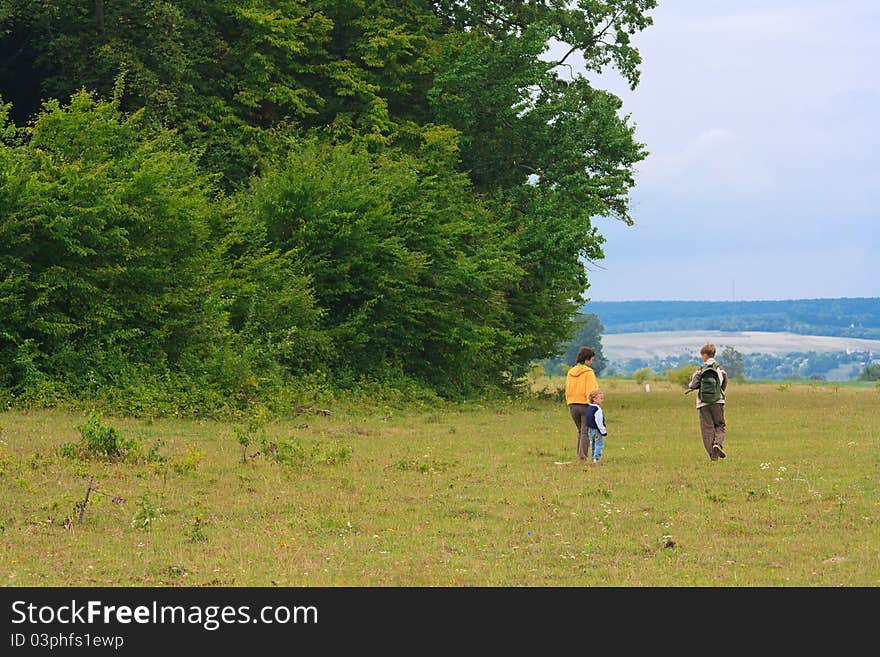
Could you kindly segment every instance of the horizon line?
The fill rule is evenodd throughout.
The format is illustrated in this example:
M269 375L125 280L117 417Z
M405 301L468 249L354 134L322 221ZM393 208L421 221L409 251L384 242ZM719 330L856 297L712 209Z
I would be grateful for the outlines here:
M764 302L805 301L825 301L848 300L880 300L880 296L844 296L842 297L799 297L768 299L637 299L615 300L591 299L585 302L584 305L591 303L701 303L741 303Z

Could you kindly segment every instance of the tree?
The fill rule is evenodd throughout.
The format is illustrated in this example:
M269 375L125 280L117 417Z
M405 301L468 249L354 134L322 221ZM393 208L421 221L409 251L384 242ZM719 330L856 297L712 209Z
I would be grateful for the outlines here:
M633 376L637 384L641 385L647 380L656 376L656 373L652 369L645 367L647 368L640 368L634 372Z
M73 356L65 339L88 327L131 326L131 316L143 311L149 339L121 329L112 344L127 355L143 340L141 357L182 365L208 362L196 344L234 351L297 374L331 360L335 372L351 373L354 354L371 371L397 372L457 395L524 372L530 362L553 355L572 337L572 324L590 287L584 263L604 257L596 217L608 217L630 223L629 192L634 183L633 166L647 155L617 97L566 71L570 58L579 53L592 73L614 65L634 88L641 59L630 38L648 25L655 0L405 1L323 0L135 0L125 3L0 1L0 88L20 126L39 116L42 97L80 108L83 87L113 100L114 120L77 134L76 122L89 126L77 108L58 135L47 136L45 119L33 138L62 151L65 136L79 149L49 163L72 185L51 184L43 207L13 185L5 190L15 208L26 196L50 230L38 236L61 252L59 271L70 267L74 304L64 305L58 279L35 291L28 267L8 251L13 274L4 281L11 328L25 326L36 335L11 339L42 357ZM130 272L128 236L133 234L145 286L172 291L158 300L137 293L125 301L118 292L131 283L113 267ZM27 148L3 154L10 163L49 156ZM104 306L89 295L104 291L99 274L113 287ZM567 44L568 51L548 62L549 41ZM14 246L25 239L13 221L6 226ZM101 250L87 268L75 258ZM157 179L165 169L178 194ZM147 225L167 232L162 236L140 234ZM95 139L94 158L83 139ZM192 300L195 309L169 300Z
M503 232L484 207L471 197L467 177L449 170L444 164L445 156L424 155L419 159L395 149L373 149L362 139L336 144L315 138L303 140L282 164L256 181L240 200L242 207L264 225L273 248L296 259L312 283L323 327L333 344L336 369L354 376L340 377L352 381L365 374L377 376L397 371L449 394L460 395L498 380L498 372L507 371L516 342L508 328L511 321L503 292L519 273L504 251ZM439 148L436 141L425 145L428 150Z
M490 197L493 210L507 226L523 276L506 291L513 311L514 332L525 337L516 359L523 362L552 355L558 344L567 337L567 322L580 308L589 283L583 263L603 258L603 239L593 222L596 216L609 216L631 224L627 193L634 184L633 166L648 154L636 139L628 116L622 116L620 98L593 87L584 75L568 76L567 59L578 52L591 72L615 65L634 88L637 83L640 58L630 37L652 23L646 12L657 4L653 0L565 3L551 0L525 3L515 0L493 2L448 0L434 3L446 30L434 60L434 85L429 94L436 121L461 131L462 164L478 190ZM553 62L544 58L551 38L570 46L568 52Z
M744 355L732 347L728 346L723 350L718 359L727 372L730 378L745 378Z
M592 348L596 354L592 367L598 375L605 369L607 362L602 350L602 335L605 329L598 316L593 313L581 313L573 320L574 328L574 337L569 341L563 358L564 362L573 365L580 347L585 346Z
M178 129L188 144L199 150L202 167L222 174L227 189L245 184L290 130L300 133L313 127L332 126L342 135L362 134L385 140L400 120L422 120L430 74L426 60L438 21L430 6L420 2L375 2L323 0L133 0L123 3L96 2L93 6L73 0L39 3L11 0L0 15L0 91L13 103L15 118L21 125L38 113L42 97L65 100L82 87L108 96L121 73L128 81L120 107L124 112L145 108L147 117Z
M880 381L880 364L867 364L861 372L858 377L859 380L868 381Z
M213 207L210 184L170 132L152 130L139 115L122 117L117 100L103 101L81 91L63 108L56 99L47 102L24 144L0 147L0 337L0 362L17 365L5 370L2 383L15 387L44 376L84 381L92 377L112 377L130 363L175 367L191 357L195 362L222 339L223 323L210 288L213 254L207 240Z

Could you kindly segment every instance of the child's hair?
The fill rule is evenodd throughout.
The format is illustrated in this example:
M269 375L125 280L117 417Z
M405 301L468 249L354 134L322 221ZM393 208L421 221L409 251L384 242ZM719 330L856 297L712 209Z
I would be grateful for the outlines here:
M581 347L578 351L576 358L576 363L584 363L588 360L595 357L595 351L588 347Z
M715 356L716 352L716 348L714 344L708 343L701 348L700 353L706 355L711 358Z
M595 403L599 399L604 397L604 392L600 389L595 389L589 393L589 397L588 398L590 403Z

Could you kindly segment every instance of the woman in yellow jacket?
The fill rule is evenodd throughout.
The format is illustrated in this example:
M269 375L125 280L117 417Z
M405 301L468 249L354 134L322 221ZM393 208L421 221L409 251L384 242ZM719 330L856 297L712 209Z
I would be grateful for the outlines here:
M587 347L581 347L578 352L575 365L567 372L565 388L566 401L572 418L578 430L577 455L580 460L587 461L589 454L589 444L588 429L586 417L589 406L589 395L591 391L599 388L597 377L591 366L595 356L595 351Z

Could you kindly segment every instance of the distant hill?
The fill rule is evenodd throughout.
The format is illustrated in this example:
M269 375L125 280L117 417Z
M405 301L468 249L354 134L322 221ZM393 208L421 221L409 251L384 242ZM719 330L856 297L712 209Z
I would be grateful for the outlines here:
M583 312L593 313L598 316L607 334L623 333L696 330L786 332L804 335L833 336L872 339L880 339L880 297L861 298L806 299L773 301L635 301L613 302L592 301L583 306Z

